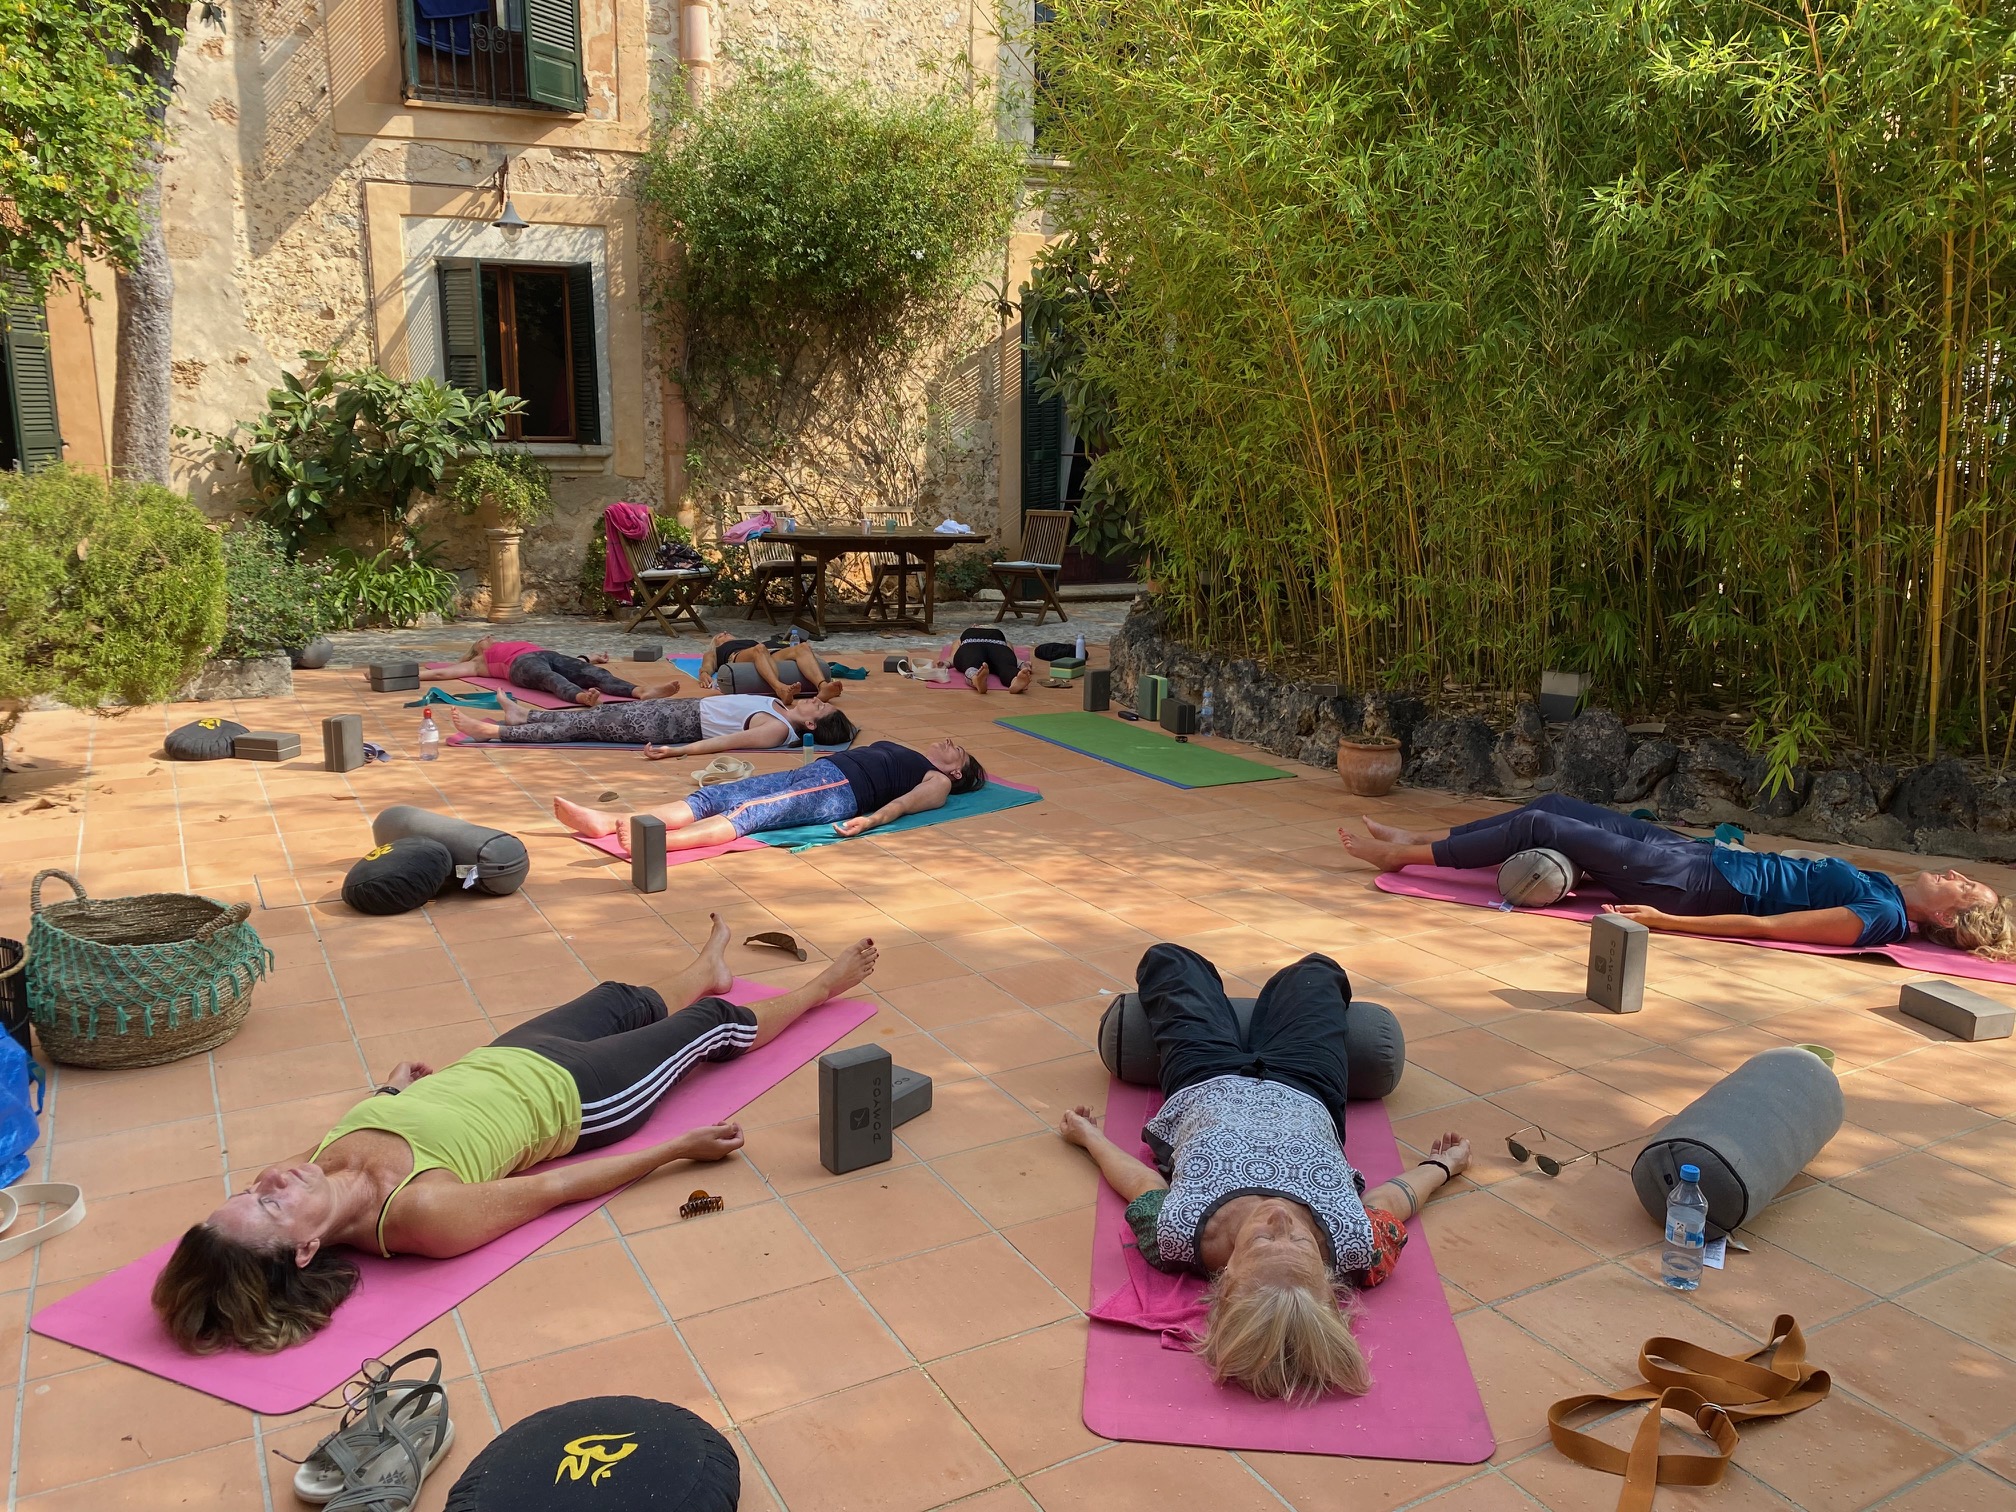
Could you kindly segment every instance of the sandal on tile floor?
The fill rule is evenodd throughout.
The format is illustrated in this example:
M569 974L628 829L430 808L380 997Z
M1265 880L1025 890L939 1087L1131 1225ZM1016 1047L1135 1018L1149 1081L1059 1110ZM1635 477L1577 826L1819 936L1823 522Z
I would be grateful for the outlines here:
M381 1418L377 1449L346 1475L343 1489L325 1504L329 1512L411 1512L427 1476L440 1464L454 1444L454 1432L444 1387L432 1384L415 1387L395 1411Z
M386 1422L406 1415L417 1392L438 1387L442 1363L438 1350L427 1348L414 1351L389 1365L379 1359L366 1360L360 1370L360 1379L346 1383L342 1391L347 1410L338 1428L327 1436L300 1462L292 1483L297 1499L312 1504L327 1504L345 1489L347 1472L363 1466L385 1449L384 1432ZM424 1376L400 1377L408 1365L430 1360L433 1368Z

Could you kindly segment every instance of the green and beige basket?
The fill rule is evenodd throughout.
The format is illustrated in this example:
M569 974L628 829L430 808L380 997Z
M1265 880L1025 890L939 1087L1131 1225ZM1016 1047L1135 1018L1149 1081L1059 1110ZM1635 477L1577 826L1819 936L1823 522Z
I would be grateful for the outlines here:
M272 956L247 921L250 907L174 892L92 900L74 876L53 868L36 874L31 885L31 924L27 946L27 994L31 1019L44 1051L58 1063L97 1068L134 1068L161 1064L202 1052L226 1042L239 1030L249 1012L254 987L272 966ZM73 889L75 899L43 905L42 886L52 878Z

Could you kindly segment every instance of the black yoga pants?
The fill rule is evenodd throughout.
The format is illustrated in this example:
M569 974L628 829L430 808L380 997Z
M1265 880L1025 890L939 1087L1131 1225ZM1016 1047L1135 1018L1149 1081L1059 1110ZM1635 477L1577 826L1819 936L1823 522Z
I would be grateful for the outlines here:
M524 654L514 659L509 670L509 682L571 701L586 688L592 687L604 693L624 697L635 696L635 686L590 662L553 651L543 650Z
M1004 684L1011 683L1019 670L1019 663L1012 647L1002 642L973 640L963 641L957 646L952 659L952 666L957 672L965 673L978 666L986 666L995 678Z
M1190 949L1165 943L1150 947L1136 969L1137 992L1159 1050L1161 1088L1166 1096L1208 1079L1234 1074L1283 1083L1318 1099L1332 1112L1341 1142L1348 1094L1346 1020L1351 994L1346 971L1324 955L1310 954L1271 977L1260 992L1250 1023L1242 1031L1215 965Z
M1654 824L1558 794L1547 794L1521 808L1456 827L1432 848L1436 865L1454 868L1494 867L1520 851L1535 847L1556 850L1567 856L1586 877L1608 888L1623 902L1648 905L1679 916L1746 913L1745 900L1713 862L1714 847Z
M752 1010L711 996L671 1014L656 990L607 981L575 999L514 1027L493 1041L494 1045L530 1049L562 1066L575 1078L582 1104L582 1126L575 1150L590 1150L621 1140L643 1125L659 1098L699 1061L726 1062L747 1051L755 1041L758 1023Z

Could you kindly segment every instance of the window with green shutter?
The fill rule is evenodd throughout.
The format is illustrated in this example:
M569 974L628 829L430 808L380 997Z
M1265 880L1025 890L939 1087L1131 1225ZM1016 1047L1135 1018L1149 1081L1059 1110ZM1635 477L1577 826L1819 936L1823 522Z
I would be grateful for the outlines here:
M525 0L526 92L533 101L564 110L579 111L585 106L585 85L581 63L579 0Z
M600 353L593 266L585 263L560 265L445 259L437 264L444 362L448 382L471 393L498 389L524 399L525 412L509 421L507 440L599 444L604 435L599 392Z
M30 470L62 460L63 443L58 418L53 369L45 307L19 275L8 275L0 283L0 363L5 363L5 433L0 435L0 466Z
M1063 482L1065 410L1061 394L1039 399L1035 384L1035 365L1025 344L1022 352L1021 403L1021 509L1055 510L1063 500Z
M400 12L407 98L476 106L580 112L586 100L578 0L395 0Z

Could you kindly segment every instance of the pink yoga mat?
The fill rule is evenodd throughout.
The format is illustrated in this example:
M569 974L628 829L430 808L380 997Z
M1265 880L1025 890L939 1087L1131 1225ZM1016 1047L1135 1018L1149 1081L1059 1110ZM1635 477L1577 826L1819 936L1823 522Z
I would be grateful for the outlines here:
M317 1336L274 1356L232 1351L200 1358L183 1353L163 1332L147 1301L155 1279L173 1246L173 1241L35 1314L33 1330L259 1412L273 1414L295 1411L326 1395L355 1373L360 1361L389 1351L602 1205L605 1196L556 1209L475 1251L447 1260L359 1255L362 1283ZM864 1001L842 998L807 1013L770 1043L735 1060L699 1067L660 1101L646 1126L633 1136L591 1155L618 1153L666 1140L687 1129L725 1120L874 1015L875 1007ZM778 995L778 990L739 980L726 996L743 1004Z
M1408 1222L1409 1241L1388 1281L1365 1292L1357 1332L1374 1376L1373 1390L1362 1398L1332 1396L1306 1407L1261 1401L1238 1387L1216 1387L1195 1354L1164 1348L1160 1334L1095 1320L1090 1323L1082 1416L1087 1428L1104 1438L1220 1448L1470 1464L1489 1459L1496 1443L1419 1219ZM1129 1267L1148 1268L1133 1248L1120 1197L1102 1183L1096 1210L1091 1292L1100 1301L1131 1285ZM1347 1110L1346 1148L1371 1187L1399 1173L1400 1161L1386 1109L1380 1102L1353 1102ZM1148 1159L1139 1131L1163 1099L1158 1090L1112 1081L1105 1115L1107 1132L1122 1147Z
M513 684L506 678L483 676L463 676L460 680L473 685L493 691L509 693L520 702L547 709L562 709L579 707L571 702L541 691L526 688ZM604 694L605 700L611 702L635 701L623 695Z
M2016 985L2016 962L1998 962L1914 937L1901 943L1882 946L1840 946L1746 939L1734 943L1795 952L1830 955L1880 955L1907 969ZM1378 889L1389 893L1494 909L1503 907L1493 869L1436 869L1409 867L1400 872L1379 874L1374 880ZM1604 904L1617 901L1607 890L1593 885L1582 888L1558 906L1517 911L1585 921L1594 917Z
M931 689L971 692L972 688L964 673L953 672L946 683L928 682L924 685ZM957 648L956 643L949 643L940 647L938 660L948 666ZM1019 661L1031 661L1034 657L1033 646L1015 646L1013 649ZM1008 686L990 672L988 676L988 689L1003 692Z
M667 851L666 859L667 867L694 861L711 859L729 853L767 848L763 842L749 835L716 845ZM630 856L625 837L619 833L598 837L573 836L581 843L618 859L628 861Z

